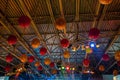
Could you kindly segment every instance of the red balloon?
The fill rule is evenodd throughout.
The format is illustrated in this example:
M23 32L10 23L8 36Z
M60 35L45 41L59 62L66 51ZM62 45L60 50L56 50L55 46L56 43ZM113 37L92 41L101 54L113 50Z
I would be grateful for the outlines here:
M32 63L34 61L34 57L33 56L29 56L28 58L28 62Z
M83 66L85 67L89 67L90 61L89 59L84 59L83 62Z
M50 65L51 68L55 66L54 62L51 62Z
M102 58L104 62L105 61L108 61L109 59L109 55L108 54L104 54Z
M62 39L60 42L62 47L65 48L67 48L69 45L69 40L67 39Z
M119 62L118 60L117 65L120 66L120 61Z
M97 39L99 36L100 32L101 31L96 28L91 28L89 32L89 38L92 39Z
M40 49L40 53L42 56L46 54L47 53L47 49L43 47Z
M6 72L9 72L10 70L10 66L6 66L5 69Z
M6 61L8 62L12 62L13 60L13 56L10 54L9 53L6 57Z
M38 69L40 71L43 69L42 66L39 66Z
M22 16L18 19L18 21L19 25L23 28L28 28L30 25L31 21L29 17L24 15Z
M10 35L7 40L9 45L13 45L16 44L17 40L16 36L12 35Z

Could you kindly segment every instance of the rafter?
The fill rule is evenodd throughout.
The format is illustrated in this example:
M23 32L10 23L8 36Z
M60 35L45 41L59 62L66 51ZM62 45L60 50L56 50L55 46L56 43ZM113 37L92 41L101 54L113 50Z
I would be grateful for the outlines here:
M75 21L79 21L80 14L78 13L80 13L79 9L80 11L80 0L76 0L76 10Z
M114 39L113 37L110 42L108 44L104 52L104 54L108 54L106 53L108 52L110 48L118 38L119 37L118 34L120 34L120 28L119 28L115 36L114 35ZM96 66L96 69L102 61L102 57Z
M35 23L32 19L32 18L25 5L22 0L18 0L18 2L17 0L18 4L25 15L27 15L31 20L32 28L34 29L35 33L43 43L43 46L47 48L49 55L50 53L50 52L47 46L45 41L44 40L42 36L38 30L38 29Z
M33 55L32 53L35 53L29 49L29 47L25 40L21 37L21 35L16 31L16 29L13 27L14 26L10 24L8 20L5 19L5 17L0 13L0 15L3 19L0 19L0 22L3 25L3 27L5 27L5 30L7 28L7 31L9 31L11 34L13 33L14 34L18 37L18 41L26 49L27 52L29 52L31 55ZM3 21L3 20L5 20ZM4 21L6 21L4 22ZM8 26L9 25L9 26Z

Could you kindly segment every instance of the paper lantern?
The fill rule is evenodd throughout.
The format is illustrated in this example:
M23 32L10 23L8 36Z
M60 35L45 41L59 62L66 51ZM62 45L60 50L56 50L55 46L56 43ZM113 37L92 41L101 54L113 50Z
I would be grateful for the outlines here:
M101 31L96 28L91 28L89 32L89 38L92 39L97 39L99 36L100 32Z
M86 48L86 53L88 54L90 54L94 51L90 48Z
M117 65L120 66L120 61L119 62L118 60Z
M13 56L10 54L9 53L6 57L6 61L8 62L12 62L13 60Z
M10 66L7 66L4 68L6 72L9 72L11 68Z
M33 64L37 67L40 66L40 62L38 61L37 61Z
M56 26L57 29L60 30L64 30L66 26L66 22L64 18L57 18L55 22Z
M16 36L12 35L10 35L7 40L9 45L13 45L16 44L17 40Z
M60 42L60 43L63 48L67 48L69 45L69 40L67 39L62 39Z
M47 53L47 49L43 47L41 48L40 49L40 53L42 56L46 54Z
M53 74L57 74L57 70L56 69L52 69L51 72Z
M55 66L54 62L51 62L50 65L51 69L52 68Z
M34 38L31 42L32 49L33 48L38 48L40 46L40 42L38 38Z
M109 55L108 54L104 54L102 58L103 61L108 61L109 59Z
M63 57L66 58L70 58L70 52L69 51L65 51L63 54Z
M85 67L89 67L90 61L89 59L84 59L83 62L83 66Z
M115 59L116 61L120 61L120 51L116 51L115 54Z
M22 16L18 19L18 24L19 22L20 27L24 28L28 28L30 25L31 21L29 17L24 15Z
M28 60L28 58L26 54L22 54L20 57L21 62L26 63Z
M104 5L110 4L112 1L113 0L99 0L100 3Z
M99 71L104 71L105 69L106 68L102 65L99 66Z
M32 63L34 61L34 57L33 56L29 56L28 58L28 62Z
M44 68L40 65L40 67L39 65L37 69L40 71Z
M113 75L116 76L118 75L118 70L113 70Z
M45 58L44 60L44 64L47 65L48 65L52 62L51 61L49 58Z

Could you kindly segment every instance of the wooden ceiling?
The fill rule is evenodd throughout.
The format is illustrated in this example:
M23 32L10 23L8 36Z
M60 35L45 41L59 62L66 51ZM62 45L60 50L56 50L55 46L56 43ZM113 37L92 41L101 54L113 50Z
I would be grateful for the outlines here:
M5 65L15 65L20 63L19 58L19 56L23 53L29 53L29 55L33 55L38 58L35 60L40 60L45 58L39 55L39 49L33 49L30 45L31 40L36 37L40 39L41 43L41 46L45 46L48 50L48 55L44 56L46 57L49 56L52 60L57 61L62 58L65 62L69 61L60 56L63 52L65 50L61 48L59 43L60 39L64 38L64 34L63 31L58 31L55 27L54 23L56 18L61 17L59 16L64 16L67 23L66 29L68 38L70 41L72 45L86 45L90 40L88 37L88 33L91 27L96 27L101 31L100 34L100 38L95 42L101 46L98 49L94 51L92 55L89 56L90 58L94 63L91 63L91 66L96 68L101 64L105 62L102 62L101 58L104 53L108 53L111 57L111 61L108 61L106 68L109 67L106 71L107 72L112 66L109 65L113 65L117 62L113 59L114 55L114 52L120 49L120 5L119 7L120 1L118 0L114 0L111 4L107 5L104 5L100 4L98 0L46 0L0 0L0 55L0 65L3 69ZM27 15L32 20L31 23L30 27L25 30L25 31L21 28L19 27L18 22L18 18L23 15ZM81 64L81 62L84 58L86 54L80 50L76 52L71 52L72 57L70 59L70 63L75 62ZM7 39L10 34L13 34L17 36L18 40L17 44L15 50L14 47L7 44ZM15 58L15 60L11 63L7 63L5 60L5 56L9 53L11 53ZM78 39L76 42L76 38L78 32ZM2 68L1 71L3 71Z

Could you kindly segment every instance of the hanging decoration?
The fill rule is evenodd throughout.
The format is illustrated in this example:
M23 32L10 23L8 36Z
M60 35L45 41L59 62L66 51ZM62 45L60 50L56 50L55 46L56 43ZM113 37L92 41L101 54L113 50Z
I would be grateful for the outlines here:
M120 51L116 51L115 54L115 59L116 61L120 61Z
M57 18L55 22L56 26L57 29L60 30L64 30L66 27L66 22L64 18L60 17L61 18Z
M89 67L90 61L90 60L86 58L86 59L83 60L83 66L85 67Z
M50 65L51 69L52 68L55 66L54 62L51 62Z
M47 52L47 49L45 47L41 47L43 48L40 48L40 53L43 57Z
M72 47L72 51L77 51L77 47L73 46Z
M21 28L28 28L30 26L31 20L28 16L22 15L24 16L21 16L18 20L18 22Z
M40 67L39 65L37 69L40 71L44 68L40 65Z
M87 54L91 54L93 51L89 46L87 49L86 47L86 52Z
M89 32L89 38L91 39L95 39L95 40L99 37L100 31L99 29L95 28L91 28Z
M8 62L12 62L13 60L13 56L10 54L9 53L6 57L6 61Z
M10 66L7 66L4 68L6 72L9 72L11 68Z
M108 61L109 59L109 55L108 54L104 54L102 58L103 61Z
M40 40L38 38L34 38L31 42L32 49L33 48L38 48L40 45Z
M118 60L117 65L120 66L120 61L119 62Z
M22 54L20 57L21 62L26 63L28 60L28 58L26 54Z
M113 70L113 75L116 76L118 75L118 70Z
M52 62L51 61L49 58L45 58L44 60L44 64L47 65L48 65Z
M13 45L16 44L17 40L17 37L13 35L10 35L7 40L9 45Z
M52 69L51 72L53 74L57 74L57 70L56 69Z
M68 47L70 43L68 39L62 39L60 42L60 43L63 48L67 48Z
M28 62L32 63L34 61L34 57L33 56L29 56L28 58Z
M99 0L100 3L104 5L108 5L108 4L112 3L112 0Z
M104 71L105 69L104 65L100 65L99 67L99 71Z
M37 61L33 64L37 67L40 66L40 62L38 61Z
M69 51L65 51L63 54L63 57L66 58L70 58L70 52Z

